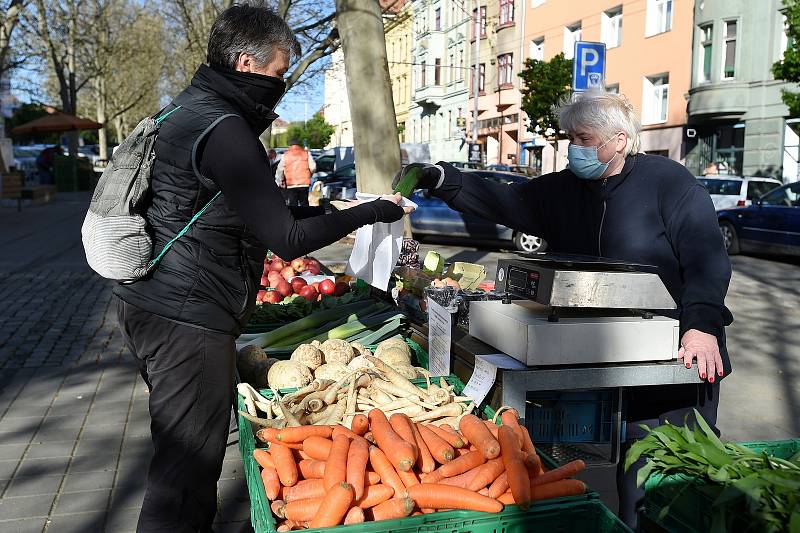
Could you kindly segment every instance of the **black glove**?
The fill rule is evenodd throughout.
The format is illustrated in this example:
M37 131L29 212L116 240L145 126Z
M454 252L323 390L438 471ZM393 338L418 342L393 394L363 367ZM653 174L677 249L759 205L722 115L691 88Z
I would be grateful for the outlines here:
M394 177L392 181L392 190L396 190L396 188L401 179L412 169L416 169L419 173L416 189L428 189L433 190L440 186L444 178L444 172L441 166L423 163L412 163L402 168Z
M403 208L396 204L390 201L381 199L377 199L372 201L366 202L359 207L363 206L365 209L369 209L372 213L374 217L372 223L382 222L391 223L400 220L405 214Z

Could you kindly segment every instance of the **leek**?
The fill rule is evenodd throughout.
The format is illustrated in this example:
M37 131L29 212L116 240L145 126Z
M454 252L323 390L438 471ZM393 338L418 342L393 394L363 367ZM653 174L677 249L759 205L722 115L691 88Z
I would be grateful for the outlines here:
M396 318L384 324L383 326L376 330L363 332L348 338L348 342L358 342L366 346L374 345L397 332L401 325L401 318Z

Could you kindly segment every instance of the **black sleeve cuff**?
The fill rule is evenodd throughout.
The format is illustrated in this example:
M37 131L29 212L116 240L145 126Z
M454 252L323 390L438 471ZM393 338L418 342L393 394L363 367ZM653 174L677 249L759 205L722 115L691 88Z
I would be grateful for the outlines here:
M719 306L708 304L697 303L685 307L682 311L680 321L680 327L681 337L688 330L695 329L715 336L719 338L722 334L725 326L731 325L733 317L730 311L724 306Z
M446 162L440 161L436 164L441 166L444 171L444 180L441 186L435 190L431 191L433 195L447 202L451 200L457 196L461 189L463 181L462 180L463 176L460 170Z

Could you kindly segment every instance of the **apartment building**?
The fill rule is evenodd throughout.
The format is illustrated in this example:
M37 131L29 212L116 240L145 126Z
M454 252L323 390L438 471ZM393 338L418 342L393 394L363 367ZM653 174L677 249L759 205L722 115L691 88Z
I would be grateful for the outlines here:
M797 89L792 85L773 78L772 64L781 58L788 45L782 0L705 0L695 3L692 81L689 97L689 122L686 132L686 164L694 173L700 173L711 164L717 164L719 171L742 175L764 175L792 181L798 180L798 159L800 155L799 122L795 119L788 119L788 110L781 100L781 89Z
M477 141L481 146L485 164L516 164L519 156L519 135L521 123L520 104L521 100L519 71L522 55L520 40L524 19L518 20L518 14L527 2L523 0L482 0L477 7L473 6L470 39L471 66L478 69L477 106ZM470 79L470 107L469 132L473 131L472 121L475 98L474 79Z
M683 161L685 156L683 143L684 131L687 121L687 95L691 85L694 3L690 0L530 0L526 2L524 33L525 58L548 60L562 52L571 59L575 41L605 42L607 48L605 81L607 90L625 94L640 113L642 124L642 150ZM566 141L560 142L557 156L552 146L542 138L525 131L522 136L520 162L548 172L564 168L566 164Z
M336 128L327 148L339 146L354 146L353 128L350 110L349 99L347 91L346 77L343 50L339 48L331 54L330 64L324 73L324 96L323 113L327 122Z
M399 139L401 143L406 142L412 91L411 85L412 75L412 6L410 1L398 0L384 16L385 37L388 63Z
M467 9L469 3L458 0L414 0L412 4L413 22L413 41L411 49L412 64L412 100L409 111L410 130L406 131L406 142L428 143L432 161L467 161L467 147L465 132L468 111L469 63L468 37L470 13Z

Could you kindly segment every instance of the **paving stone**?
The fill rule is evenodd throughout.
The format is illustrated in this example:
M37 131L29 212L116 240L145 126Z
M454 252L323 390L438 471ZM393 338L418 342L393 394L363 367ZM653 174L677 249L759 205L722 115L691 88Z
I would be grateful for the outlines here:
M72 440L76 439L81 431L81 427L68 427L64 428L52 427L42 427L36 434L33 440L36 442L61 441L66 440Z
M107 513L106 533L135 533L140 509L125 509L112 507Z
M111 492L110 489L99 490L65 493L59 495L56 501L55 507L52 514L55 516L66 514L96 511L107 511L109 500Z
M246 482L244 478L239 478L235 479L220 479L217 484L219 496L224 499L236 499L245 501L249 500L249 494L247 488Z
M74 474L67 473L62 489L62 493L81 491L105 489L111 489L114 484L114 480L117 473L113 470L101 470L99 471L85 472Z
M69 415L57 416L49 415L42 422L41 429L52 429L79 428L83 426L83 417L81 416Z
M119 416L126 416L130 408L130 402L128 398L127 400L99 402L96 402L92 405L90 415L91 416L98 413L115 413Z
M63 457L71 456L76 443L75 439L65 441L50 441L38 443L32 443L29 447L25 458L40 458Z
M114 488L111 506L117 509L140 509L142 505L146 487L144 481L135 483L124 483Z
M249 501L243 501L239 499L221 498L219 505L219 509L215 521L218 522L234 522L249 521L250 517L250 505Z
M20 476L55 475L60 475L65 472L70 459L69 457L41 458L26 458L22 462L15 475Z
M49 512L56 494L42 494L44 495L13 497L7 497L0 500L0 520L8 520L24 518L41 517L46 517Z
M23 433L32 435L41 422L41 417L37 416L33 417L29 416L27 417L4 417L0 422L0 433L11 432Z
M94 455L84 455L74 457L69 468L69 472L71 475L76 473L97 471L102 470L117 470L118 454L96 454Z
M102 436L101 438L86 438L82 436L74 453L75 456L102 454L106 454L110 452L116 453L119 451L122 438L121 434Z
M28 433L18 432L13 431L9 432L0 432L0 442L7 444L26 444L32 440L33 436L32 432Z
M8 486L5 493L6 497L28 496L46 494L55 494L61 485L63 479L63 475L39 475L29 476L15 475Z
M0 460L0 479L10 479L15 470L19 464L19 459L14 460Z
M0 461L11 460L19 460L22 456L26 448L26 444L0 444Z
M5 533L41 533L47 521L47 519L43 517L38 518L27 518L20 520L0 521L0 529Z
M69 533L78 533L99 532L103 531L103 525L106 519L106 512L102 511L88 512L74 514L68 514L52 517L48 526L48 532Z

